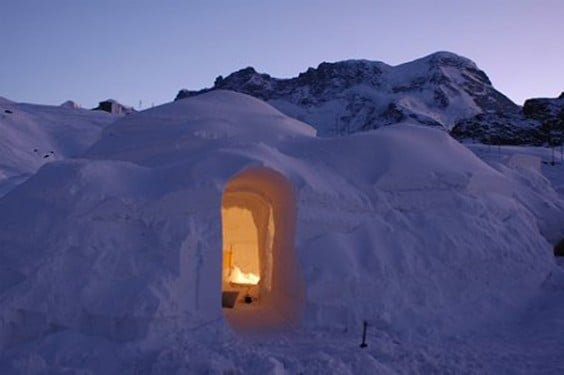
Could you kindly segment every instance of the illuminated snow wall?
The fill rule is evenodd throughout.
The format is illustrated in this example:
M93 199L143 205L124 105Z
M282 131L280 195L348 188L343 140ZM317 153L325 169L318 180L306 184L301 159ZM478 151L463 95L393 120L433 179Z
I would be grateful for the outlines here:
M225 315L234 328L254 328L276 327L296 322L300 315L304 292L295 252L295 236L296 214L295 192L289 181L281 174L271 169L261 167L248 169L236 175L227 183L222 200L222 220L223 250L222 291L240 291L236 304L233 309L225 309Z

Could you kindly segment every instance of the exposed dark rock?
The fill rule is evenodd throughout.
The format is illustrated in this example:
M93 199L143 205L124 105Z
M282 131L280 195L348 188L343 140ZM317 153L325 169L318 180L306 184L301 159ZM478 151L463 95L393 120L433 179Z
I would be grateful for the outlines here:
M128 114L136 111L132 107L126 106L112 99L110 99L103 101L99 102L99 106L92 110L98 110L103 111L114 114Z
M449 104L450 102L447 96L442 90L438 88L434 92L434 100L440 108L446 108Z
M558 98L538 98L528 99L524 104L523 109L523 113L525 117L539 121L539 129L544 143L548 145L554 146L562 144L564 140L564 98L562 93Z
M537 121L525 118L521 114L493 112L495 113L483 113L461 121L451 130L450 134L455 138L462 140L471 140L486 144L503 145L517 145L521 144L542 145L543 143L541 130Z
M451 135L458 139L471 139L488 144L509 144L513 145L522 144L553 146L560 145L564 140L564 98L553 99L549 98L534 98L526 101L522 111L517 113L499 111L479 114L470 118L459 121L451 131Z
M406 117L402 110L400 109L396 103L390 103L387 109L383 112L381 116L387 120L389 120L389 123L397 123L403 121Z
M523 107L523 112L526 117L542 121L558 120L561 121L564 119L564 94L562 94L557 98L534 98L526 100Z
M564 239L562 239L559 243L554 246L554 254L555 256L564 257Z

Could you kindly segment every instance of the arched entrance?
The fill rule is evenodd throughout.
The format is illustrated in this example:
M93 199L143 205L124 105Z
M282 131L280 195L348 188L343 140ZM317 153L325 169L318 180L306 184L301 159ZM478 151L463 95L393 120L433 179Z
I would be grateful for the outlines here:
M245 170L236 175L227 183L222 200L222 244L223 248L222 285L222 304L226 318L235 329L253 329L274 328L295 322L299 315L303 298L303 289L295 253L295 230L296 214L295 195L293 187L286 177L270 168L256 167Z

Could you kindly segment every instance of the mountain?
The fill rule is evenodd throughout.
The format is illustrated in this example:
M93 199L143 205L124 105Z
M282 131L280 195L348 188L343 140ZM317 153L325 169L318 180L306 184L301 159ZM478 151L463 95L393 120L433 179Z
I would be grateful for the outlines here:
M458 122L451 132L454 137L460 139L469 139L488 144L506 144L561 145L564 139L564 92L557 98L535 98L526 100L523 107L516 113L506 113L502 112L482 113L467 119Z
M417 60L396 66L391 66L384 63L364 60L351 60L332 63L323 62L316 68L310 68L296 77L287 79L274 78L267 74L259 73L250 67L237 71L224 78L220 76L216 80L213 87L197 91L181 90L176 97L177 100L217 89L225 89L248 94L264 100L282 112L316 127L320 135L343 134L372 129L408 120L422 124L450 130L460 121L484 113L500 112L510 115L519 113L520 107L494 88L488 77L473 61L449 52L438 52Z

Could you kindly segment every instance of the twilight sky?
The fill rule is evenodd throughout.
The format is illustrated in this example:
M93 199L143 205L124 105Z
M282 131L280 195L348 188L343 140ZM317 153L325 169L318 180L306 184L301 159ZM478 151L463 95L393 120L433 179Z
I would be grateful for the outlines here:
M198 89L212 85L216 75L226 75L247 65L280 78L291 77L321 62L358 58L383 61L394 66L440 50L451 51L474 60L489 76L495 87L520 105L528 97L554 97L564 90L564 48L561 43L564 33L564 1L556 0L277 0L1 0L0 21L0 95L12 100L45 104L59 104L71 98L85 107L93 107L99 101L110 97L128 105L145 107L171 101L180 88Z

